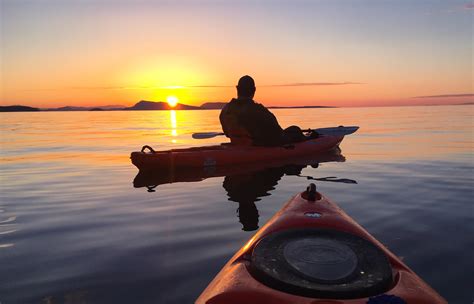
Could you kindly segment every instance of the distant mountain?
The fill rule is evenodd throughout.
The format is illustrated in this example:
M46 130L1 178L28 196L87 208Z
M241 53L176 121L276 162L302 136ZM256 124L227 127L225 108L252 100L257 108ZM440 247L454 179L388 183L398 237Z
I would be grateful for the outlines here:
M91 108L87 107L83 107L69 106L66 106L57 108L52 108L42 109L45 111L87 111Z
M195 106L191 106L183 104L178 103L175 107L171 107L168 103L164 102L157 102L141 100L133 106L131 107L124 108L124 110L199 110L200 108Z
M28 106L14 105L12 106L0 106L0 112L31 112L40 111L40 109L38 108L30 107Z
M15 112L38 111L103 111L126 110L200 110L221 109L225 106L226 102L208 102L204 103L200 106L194 106L178 103L175 107L171 107L168 103L159 101L158 102L141 100L133 106L129 107L125 107L120 105L113 105L90 107L67 106L56 108L45 108L41 109L27 106L16 105L10 106L0 106L0 112ZM330 106L291 106L287 107L279 106L271 106L267 108L276 109L305 108L335 108Z
M221 109L228 103L226 102L206 102L199 107L202 109Z
M103 110L122 110L126 107L119 105L105 105L107 106L89 107L88 107L66 106L57 108L50 108L42 109L42 111L87 111L100 109Z
M125 108L125 106L121 105L108 105L104 106L99 106L95 108L100 108L106 110L121 110Z

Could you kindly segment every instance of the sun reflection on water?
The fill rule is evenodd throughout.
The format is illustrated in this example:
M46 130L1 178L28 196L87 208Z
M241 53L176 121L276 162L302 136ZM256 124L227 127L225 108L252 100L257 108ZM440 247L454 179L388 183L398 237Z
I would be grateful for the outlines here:
M170 112L171 131L171 136L176 137L178 136L177 127L177 121L176 112L177 111L173 110L168 111ZM172 139L171 141L172 143L176 143L177 142L176 139Z

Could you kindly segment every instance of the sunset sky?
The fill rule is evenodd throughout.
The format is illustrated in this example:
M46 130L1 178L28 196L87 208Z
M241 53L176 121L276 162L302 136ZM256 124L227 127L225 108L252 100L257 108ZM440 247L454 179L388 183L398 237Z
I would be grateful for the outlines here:
M165 101L168 96L176 96L181 103L197 105L210 101L227 101L235 95L235 85L239 77L246 74L253 76L257 85L256 100L266 105L319 105L342 106L442 104L471 103L474 99L473 23L474 2L464 1L430 0L316 1L197 1L67 0L1 0L1 105L19 104L37 107L119 105L130 106L140 100Z

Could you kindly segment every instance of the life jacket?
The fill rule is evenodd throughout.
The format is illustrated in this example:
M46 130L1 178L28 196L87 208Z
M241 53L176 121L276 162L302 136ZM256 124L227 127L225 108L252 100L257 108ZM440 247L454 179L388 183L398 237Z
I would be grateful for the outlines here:
M233 99L229 103L225 105L221 112L220 117L220 121L224 132L226 136L230 138L231 144L248 146L253 144L252 138L249 133L242 125L239 118L240 117L245 114L246 109L246 105L238 104L239 103L246 102L248 101Z

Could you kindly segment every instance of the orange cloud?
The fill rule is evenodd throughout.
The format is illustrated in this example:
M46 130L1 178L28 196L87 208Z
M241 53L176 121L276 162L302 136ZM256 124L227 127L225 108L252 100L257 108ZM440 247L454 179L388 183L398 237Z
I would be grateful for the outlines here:
M419 96L411 97L414 98L445 98L462 97L473 97L474 95L474 94L470 93L467 93L463 94L453 94L437 95Z
M21 91L43 91L66 90L118 90L139 89L137 90L146 89L166 89L189 88L231 88L236 86L234 85L187 85L183 86L176 86L172 87L168 86L101 86L93 87L89 86L85 87L69 87L65 88L25 89ZM279 84L257 85L257 87L290 87L313 86L334 86L353 85L364 84L366 83L352 82L310 82L306 83L295 83Z

